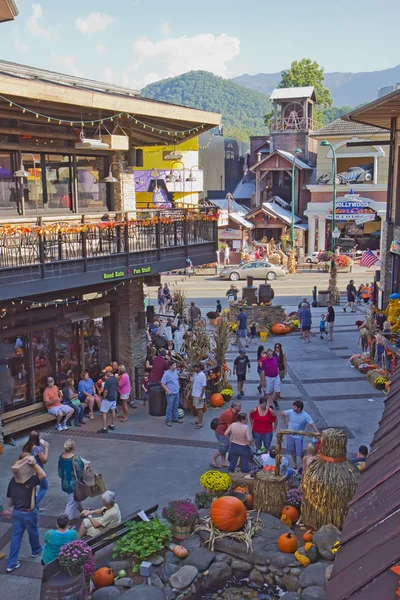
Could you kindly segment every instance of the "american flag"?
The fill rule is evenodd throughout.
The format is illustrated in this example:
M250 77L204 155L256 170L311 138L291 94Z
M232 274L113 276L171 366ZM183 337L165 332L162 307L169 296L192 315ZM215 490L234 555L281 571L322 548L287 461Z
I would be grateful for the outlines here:
M380 260L373 252L368 249L362 255L360 262L360 266L369 268L373 265L378 262L380 262Z

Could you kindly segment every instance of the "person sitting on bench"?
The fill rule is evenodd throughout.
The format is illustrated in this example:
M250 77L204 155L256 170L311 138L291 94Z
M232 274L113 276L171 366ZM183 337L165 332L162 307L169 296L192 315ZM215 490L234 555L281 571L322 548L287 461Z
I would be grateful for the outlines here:
M43 394L43 399L48 412L57 418L56 429L59 431L68 430L67 421L74 415L74 409L70 406L64 405L61 403L62 395L58 388L54 383L54 377L48 377L47 382L47 386Z
M103 503L103 507L95 510L85 510L81 512L81 517L85 517L79 529L79 538L83 538L85 536L93 537L100 533L121 523L121 515L120 510L116 501L116 496L114 492L110 491L107 491L102 494L101 498Z

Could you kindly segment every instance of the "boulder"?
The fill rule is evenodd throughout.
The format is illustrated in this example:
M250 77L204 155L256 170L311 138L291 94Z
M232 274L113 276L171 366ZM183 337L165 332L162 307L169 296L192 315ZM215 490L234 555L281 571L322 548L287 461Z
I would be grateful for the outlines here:
M134 586L134 584L133 580L129 577L126 577L118 579L114 582L114 585L120 588L130 588Z
M303 590L302 595L302 600L324 600L325 596L325 592L324 591L321 587L315 586L311 586Z
M120 596L120 591L117 587L113 586L108 586L99 589L94 592L92 596L93 600L119 600Z
M198 574L198 569L191 565L185 565L176 572L170 576L170 580L171 586L177 589L182 590L190 586L190 585L196 578Z
M153 566L157 566L161 565L164 561L164 557L160 556L158 556L151 560Z
M168 583L170 579L171 576L175 573L180 570L180 567L174 564L168 562L164 562L161 566L158 575L160 578L164 583Z
M215 553L211 552L202 546L201 548L196 548L191 551L188 557L183 560L183 565L191 565L195 567L199 572L204 571L208 569L208 568L215 558Z
M300 577L299 581L302 588L307 588L313 586L324 587L325 583L325 570L323 565L319 562L317 563L308 565L303 571Z
M313 534L313 543L316 545L321 556L324 560L333 561L335 556L331 551L332 548L337 541L341 539L341 534L340 530L333 525L329 524L321 527L317 532Z
M299 577L290 573L284 575L283 579L284 587L287 591L296 592L300 589Z
M208 575L202 579L202 590L206 592L211 591L225 585L226 581L232 576L232 570L230 566L225 562L221 561L222 562L214 562L210 567Z
M292 575L299 576L301 575L303 569L299 567L295 567L290 569L290 572Z
M285 553L277 551L268 551L267 555L272 565L280 569L282 569L291 565L296 561L294 554Z
M266 565L255 565L255 568L260 572L264 574L269 572L269 567Z
M107 564L107 567L113 570L114 576L118 575L119 571L123 570L127 572L131 569L131 563L128 561L120 560L122 561L112 561Z
M246 561L242 560L234 559L231 564L231 568L235 571L248 572L252 570L253 566L252 564Z
M180 545L191 551L197 548L200 548L201 544L201 539L199 535L195 534L192 534L188 539L181 541Z
M332 574L332 569L333 571L334 564L329 564L325 569L325 580L328 582Z
M216 554L215 552L215 560L218 561L224 561L228 563L229 564L231 564L232 560L232 557L224 553L217 552Z
M121 600L165 600L164 593L160 590L153 586L148 585L144 584L140 584L124 592L121 596Z
M164 586L163 582L159 576L155 573L152 573L151 576L151 584L157 588L161 590L165 587Z
M253 582L260 585L263 585L264 581L264 579L263 574L258 571L257 569L253 568L249 575L249 581Z
M302 600L301 595L295 592L287 592L281 596L280 600Z
M165 586L163 591L165 599L166 600L175 600L177 595L175 591L169 586Z
M174 564L179 564L181 563L181 559L175 555L172 551L167 551L165 554L165 558L164 556L165 561Z

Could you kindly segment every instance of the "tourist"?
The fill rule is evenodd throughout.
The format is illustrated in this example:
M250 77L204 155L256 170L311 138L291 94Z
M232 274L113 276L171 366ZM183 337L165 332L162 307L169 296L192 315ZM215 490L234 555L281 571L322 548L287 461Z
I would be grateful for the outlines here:
M229 456L229 465L228 472L234 473L239 459L240 470L244 473L248 473L250 470L249 462L250 452L250 447L254 444L247 424L248 420L247 414L240 412L237 416L237 421L231 424L227 429L224 434L227 440L230 441Z
M221 468L227 467L226 455L229 450L229 440L225 437L225 433L229 426L236 421L238 413L241 411L241 403L235 400L231 402L231 407L222 412L218 419L218 424L215 430L215 434L218 444L218 449L211 458L210 465L213 468L220 468L217 462L220 457L221 459Z
M8 506L9 507L3 510L3 515L8 518L12 518L12 535L7 563L6 573L10 573L21 566L18 557L24 532L27 529L31 548L32 558L36 558L40 556L42 552L39 536L39 510L37 505L36 488L46 476L45 472L39 464L34 456L28 456L27 461L32 467L35 473L24 483L19 483L12 477L9 483L6 495Z
M117 361L111 361L110 365L112 374L119 379L119 365Z
M73 379L68 378L65 383L62 396L62 401L63 405L71 407L74 411L74 427L81 427L82 424L85 424L84 417L84 407L81 403L78 397L78 394L75 389L73 383Z
M237 318L237 326L238 346L242 348L244 343L246 347L248 347L247 338L247 320L248 318L246 312L244 312L243 307L239 307L239 312Z
M334 324L335 318L335 312L332 305L330 301L327 301L327 315L326 319L327 333L328 334L327 341L332 341L333 339Z
M368 456L369 452L367 446L363 445L361 445L358 450L357 457L358 458L352 459L353 464L360 470L364 469L366 465L366 460Z
M220 264L220 250L216 250L216 261L218 267Z
M308 309L312 308L311 307L310 303L309 303L305 297L304 297L300 303L299 302L298 309L302 309L304 307L301 305L306 304Z
M317 453L318 453L316 444L312 443L309 443L307 447L307 452L305 456L303 457L302 462L302 474L303 476L305 472L309 466L317 457Z
M369 298L370 304L374 304L375 289L375 285L372 281L369 287Z
M174 343L172 339L170 340L168 340L167 345L166 351L169 358L174 357L176 357L176 355Z
M68 494L68 498L65 511L71 521L74 518L76 510L83 510L82 504L74 499L74 491L75 481L80 480L84 472L85 468L84 462L80 456L75 454L75 442L72 440L67 440L64 444L64 452L60 455L58 465L58 475L61 480L61 485L62 491Z
M104 373L102 372L99 377L95 384L95 392L99 397L102 396L104 389L104 382L105 380Z
M346 312L346 307L350 307L352 313L356 312L355 308L355 304L357 293L357 291L354 285L354 280L351 279L349 283L346 288L347 298L347 304L343 307L343 311Z
M257 332L257 327L255 322L252 322L250 328L250 344L253 344L251 343L256 342Z
M255 251L254 258L255 260L259 260L261 259L261 255L259 250L257 247Z
M94 410L94 403L99 409L101 404L101 399L96 392L95 386L93 380L89 376L88 371L82 371L81 378L78 384L78 397L81 402L86 402L89 410L89 416L92 420L94 417L93 408ZM111 371L111 367L106 367L103 373Z
M163 374L168 368L168 362L166 359L166 349L160 349L158 356L154 356L153 361L152 367L149 376L149 382L150 390L152 386L159 385L162 379Z
M145 372L150 373L153 367L153 362L156 355L156 349L153 345L149 350L146 358L145 365Z
M56 520L56 529L47 530L44 536L44 543L42 559L42 563L45 565L58 558L62 546L72 541L78 540L78 532L74 529L69 527L69 516L65 513L61 513Z
M67 421L71 418L74 413L73 408L63 405L61 401L61 393L57 386L54 383L54 377L48 377L47 382L47 386L43 394L43 399L47 409L48 413L55 416L57 420L56 427L57 431L68 430Z
M159 313L162 314L164 313L164 298L163 289L162 285L160 285L157 291L157 300L159 308Z
M368 285L367 284L363 286L361 290L361 297L364 303L364 304L368 304L370 299L370 290Z
M252 432L257 451L264 447L267 452L272 444L273 431L277 429L277 420L276 413L268 406L265 398L261 398L258 407L251 410L249 417L252 428Z
M233 284L231 284L230 287L226 293L226 295L228 298L228 302L231 300L235 302L237 301L237 296L239 292L238 288Z
M194 365L195 373L193 377L192 394L192 400L193 406L197 413L197 419L194 423L195 429L199 429L203 427L204 400L207 382L206 380L206 376L203 370L203 365L200 363Z
M310 425L317 434L318 430L311 417L304 409L304 403L300 400L293 401L293 409L282 411L281 414L285 427L289 429L289 430L301 432L306 430L307 425ZM297 458L299 458L301 467L301 461L303 457L303 436L296 434L291 435L287 435L287 452L292 455L294 469L297 470Z
M113 431L115 427L114 423L117 404L118 380L111 372L107 371L105 374L105 381L102 402L101 400L100 410L103 420L103 427L96 432L100 433L108 433L108 428ZM107 428L107 417L108 413L111 413L111 423Z
M310 343L311 330L312 320L311 312L308 303L303 303L301 308L298 314L301 326L302 334L302 338L304 343Z
M361 293L363 288L364 288L364 284L362 283L361 282L357 291L357 304L360 305L361 305L362 301L362 297Z
M180 386L179 385L179 376L177 370L177 366L175 362L169 362L169 368L164 373L161 380L161 385L166 394L167 405L166 414L166 425L171 427L173 422L178 423L183 423L183 419L179 418L178 410Z
M169 317L167 318L166 327L170 327L171 331L172 336L178 328L175 324L174 326L172 319Z
M282 383L285 376L287 376L287 360L286 355L283 351L282 344L280 343L275 343L273 355L277 357L278 361L279 372L279 376ZM280 393L279 397L281 399L285 398Z
M168 285L168 283L164 283L163 291L164 305L168 311L170 308L170 306L172 302L171 294Z
M226 244L224 251L224 265L230 265L230 248L228 244Z
M193 328L197 320L201 318L201 309L196 305L194 301L190 301L189 314L189 321L192 328Z
M259 459L263 465L263 470L266 471L275 472L276 468L276 449L273 447L271 447L268 453L260 455ZM287 458L281 455L280 470L280 475L285 476L286 479L289 479L294 473L294 469L289 467L289 464Z
M281 380L279 376L279 365L278 358L273 353L272 349L268 349L265 356L262 361L262 387L264 391L264 394L267 398L269 402L269 406L272 407L273 402L275 409L279 409L278 399L281 391Z
M326 324L326 315L323 313L320 318L320 338L323 339L323 334L327 335Z
M145 405L148 400L149 396L149 374L145 371L142 379L141 382L141 394L143 405Z
M250 361L244 349L239 349L239 354L236 358L233 365L233 374L237 376L238 399L240 399L244 394L243 388L246 377L246 371L250 372L251 366Z
M103 507L94 510L90 509L82 511L81 516L84 518L79 529L79 538L86 536L93 537L108 529L116 526L121 523L121 513L118 505L116 502L116 496L114 492L110 491L105 491L101 496Z
M266 354L263 345L259 345L257 351L257 372L259 376L260 383L257 388L258 392L261 393L262 391L263 380L262 375L262 361L264 358Z
M122 409L123 417L121 420L122 423L128 421L129 415L129 411L128 404L130 396L131 389L129 376L124 365L119 365L119 372L120 376L118 382L118 391L120 395L120 399L122 403Z
M38 464L41 468L48 462L49 444L48 442L40 438L40 433L36 430L31 430L28 440L23 447L20 459L24 458L27 456L31 456L35 457ZM47 476L40 481L40 490L36 497L36 505L37 507L47 492L48 488L48 481Z
M219 317L222 311L222 306L220 300L217 300L216 303L216 312Z

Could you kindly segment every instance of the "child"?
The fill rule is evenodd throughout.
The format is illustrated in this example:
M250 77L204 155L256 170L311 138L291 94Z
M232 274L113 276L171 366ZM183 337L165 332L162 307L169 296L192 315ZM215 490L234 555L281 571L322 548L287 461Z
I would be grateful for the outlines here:
M220 300L217 300L216 303L216 312L219 316L221 314L222 310L222 306Z
M327 335L326 326L326 316L325 314L321 314L320 323L320 338L323 339L323 334L324 332L326 336Z
M255 342L256 340L257 331L256 327L256 323L254 321L251 325L250 330L250 343Z
M149 373L145 372L141 382L142 396L143 405L145 405L148 399L148 395L149 377Z
M317 446L313 443L309 443L307 449L307 454L303 457L302 462L302 474L304 475L305 472L309 466L317 457Z

